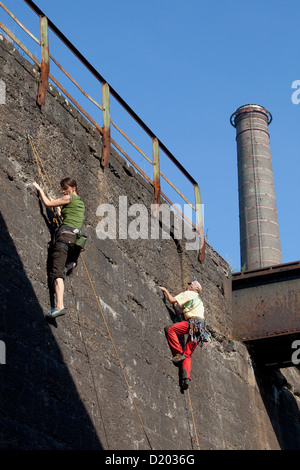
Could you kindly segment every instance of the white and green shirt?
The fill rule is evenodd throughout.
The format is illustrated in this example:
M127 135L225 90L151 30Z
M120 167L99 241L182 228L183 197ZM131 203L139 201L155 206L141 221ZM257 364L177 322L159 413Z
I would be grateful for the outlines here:
M183 315L184 313L185 320L198 317L199 318L204 319L204 307L202 302L197 292L191 291L185 291L175 296L177 302L183 310Z

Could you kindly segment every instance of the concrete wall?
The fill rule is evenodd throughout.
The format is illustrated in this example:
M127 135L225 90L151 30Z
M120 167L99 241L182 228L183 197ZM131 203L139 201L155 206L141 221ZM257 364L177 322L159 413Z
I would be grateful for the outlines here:
M0 107L1 211L1 296L0 339L6 345L6 364L0 364L0 448L6 449L150 449L161 450L195 449L193 422L187 393L180 390L178 369L173 366L163 327L174 322L174 316L157 285L165 285L176 295L190 279L196 278L202 283L207 322L214 339L207 350L196 350L193 357L191 385L189 391L201 449L261 449L300 448L299 431L299 369L268 372L257 370L244 345L227 338L231 328L230 310L225 301L223 283L230 275L228 265L209 245L204 263L200 264L195 251L186 251L184 240L98 240L96 229L99 218L96 214L99 203L118 203L119 196L127 196L129 204L142 202L149 208L153 197L152 188L112 150L109 167L104 170L100 167L101 149L100 135L76 112L54 88L48 88L46 106L40 110L36 104L37 84L36 71L6 40L0 37L0 78L6 83L6 104ZM85 230L89 236L88 246L83 256L101 306L100 311L81 260L75 274L66 283L65 303L69 313L50 324L44 319L50 304L47 277L47 249L51 237L46 216L31 185L39 176L26 136L29 131L55 189L59 194L59 181L67 175L73 175L78 181L80 193L86 204ZM102 313L109 329L109 336Z

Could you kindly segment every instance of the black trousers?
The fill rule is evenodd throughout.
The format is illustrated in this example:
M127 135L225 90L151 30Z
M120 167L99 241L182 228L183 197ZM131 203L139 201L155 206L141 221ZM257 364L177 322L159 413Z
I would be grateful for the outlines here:
M56 235L54 244L52 249L50 271L50 281L53 282L58 278L65 279L65 267L67 260L70 256L70 252L74 249L76 239L76 235L70 232L62 232L58 231Z

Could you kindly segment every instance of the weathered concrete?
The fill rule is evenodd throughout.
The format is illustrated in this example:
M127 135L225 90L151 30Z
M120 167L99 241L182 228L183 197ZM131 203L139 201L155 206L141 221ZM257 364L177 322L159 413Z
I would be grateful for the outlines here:
M199 264L196 251L185 251L185 240L99 240L96 235L97 208L101 202L118 203L120 196L128 196L128 204L141 202L150 207L153 195L152 188L112 150L109 167L104 170L100 167L101 143L100 134L78 114L54 88L49 86L45 106L41 111L36 104L37 82L35 69L3 37L0 41L0 77L6 84L6 104L0 107L1 209L1 292L0 340L6 344L6 364L0 365L1 384L0 399L1 406L0 447L6 449L149 449L146 433L154 449L194 449L192 419L187 394L180 391L178 369L173 366L163 327L171 323L174 318L157 285L165 285L174 293L181 291L187 281L195 277L202 283L207 322L214 338L207 351L196 350L193 359L190 395L201 449L300 449L299 401L300 381L298 369L268 372L256 370L244 345L227 338L231 328L230 310L225 301L222 278L228 276L229 268L222 258L208 245L204 264ZM47 222L31 183L39 177L30 146L26 138L27 132L31 134L56 192L59 192L59 181L67 175L73 175L78 181L80 193L86 204L85 230L89 236L87 249L83 256L109 329L109 335L82 262L66 284L65 303L68 309L67 315L50 324L44 319L50 303L47 281L47 249L50 236ZM144 427L143 429L127 387L118 358L121 363Z
M282 257L275 192L269 136L268 125L272 118L269 112L259 105L245 105L238 108L231 118L231 122L236 129L236 136L238 160L239 204L241 257L241 265L244 269L250 270L275 265L282 264Z

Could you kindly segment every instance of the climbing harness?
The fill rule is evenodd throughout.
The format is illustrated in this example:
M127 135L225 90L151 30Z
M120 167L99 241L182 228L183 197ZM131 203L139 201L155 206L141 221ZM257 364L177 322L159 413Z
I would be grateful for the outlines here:
M195 317L188 320L189 324L189 334L193 342L199 343L200 348L206 349L207 343L211 341L211 334L206 328L205 322L204 319L199 318Z
M87 275L90 285L95 297L98 307L103 319L107 332L112 344L114 350L127 387L128 392L136 412L150 449L154 450L152 446L139 412L136 405L132 391L129 384L122 364L115 345L103 312L91 278L82 254L80 254L80 257ZM42 162L39 156L32 138L28 132L27 137L35 157L35 159L39 172L41 178L47 194L48 198L50 197L47 190L44 178L42 172L41 167L42 167L46 178L51 188L54 195L56 194L53 189L49 178ZM98 402L99 409L101 415L101 409ZM98 399L98 395L96 391L97 401ZM82 338L83 338L81 330L80 332ZM94 383L95 390L96 392L95 381ZM59 223L57 220L57 226Z
M81 248L82 249L84 248L86 243L88 239L88 236L83 234L81 230L75 227L70 226L66 225L62 225L60 230L63 230L67 232L71 232L76 235L76 238L75 245Z

